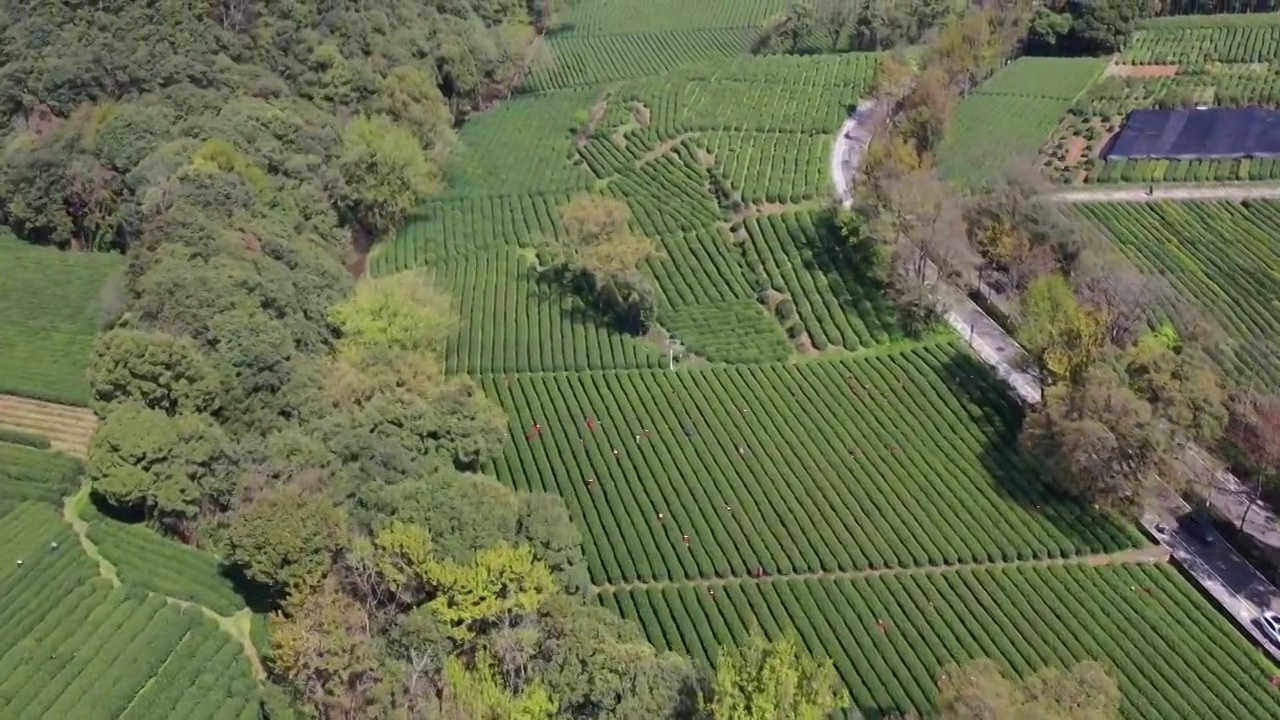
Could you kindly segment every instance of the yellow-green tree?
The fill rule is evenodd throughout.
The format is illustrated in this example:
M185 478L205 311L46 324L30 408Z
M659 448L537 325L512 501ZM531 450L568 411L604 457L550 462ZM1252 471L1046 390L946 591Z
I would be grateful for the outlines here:
M357 284L354 294L330 308L329 319L341 329L344 346L366 350L420 354L437 354L457 327L457 319L449 295L436 287L424 272L409 271L374 280L367 279Z
M393 230L411 210L441 187L442 177L440 170L428 160L415 134L385 115L362 115L352 120L343 132L343 148L339 166L350 196L350 208L361 223L378 235Z
M770 643L758 632L753 632L744 644L735 649L722 650L717 662L711 695L704 702L703 709L706 720L822 720L834 711L848 707L851 701L848 692L843 688L830 660L817 660L804 653L791 637Z
M1106 317L1102 312L1084 307L1078 301L1071 287L1060 274L1049 274L1031 281L1021 299L1021 315L1017 335L1019 341L1036 362L1048 383L1075 380L1096 361L1106 347Z
M503 685L488 657L481 655L470 669L459 658L451 657L444 662L443 672L444 690L441 704L443 717L449 720L549 720L555 716L557 704L542 686L535 682L527 684L517 692L513 692Z

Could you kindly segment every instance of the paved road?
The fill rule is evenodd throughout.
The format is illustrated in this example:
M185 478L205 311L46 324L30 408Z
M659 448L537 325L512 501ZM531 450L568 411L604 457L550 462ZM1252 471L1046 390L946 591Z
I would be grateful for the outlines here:
M1275 661L1280 662L1280 649L1269 642L1256 627L1255 620L1264 610L1280 609L1280 592L1228 544L1222 540L1209 547L1185 535L1172 519L1190 509L1172 490L1167 490L1165 501L1157 505L1142 521L1154 538L1170 550L1172 556ZM1005 330L956 288L939 283L936 288L940 307L946 320L969 344L976 354L994 370L1029 405L1037 405L1042 399L1041 382L1029 369L1028 355ZM850 184L872 132L865 124L873 107L869 104L858 108L842 127L832 151L833 190L845 207L852 205ZM1218 472L1217 479L1223 489L1210 498L1216 508L1218 502L1239 502L1241 483L1228 473ZM1187 448L1188 463L1205 463L1199 450ZM1255 508L1253 514L1259 517L1258 522L1267 522L1269 512ZM1157 523L1162 523L1171 530L1162 534L1156 530ZM929 271L936 276L936 269L930 264ZM1228 188L1237 192L1247 190L1242 188ZM1276 187L1276 196L1280 198L1280 187ZM1123 189L1106 189L1113 193Z
M1201 184L1181 184L1129 185L1116 186L1098 185L1058 190L1046 195L1050 200L1066 203L1112 202L1150 202L1166 200L1235 200L1271 198L1280 198L1280 184L1265 184L1205 183Z

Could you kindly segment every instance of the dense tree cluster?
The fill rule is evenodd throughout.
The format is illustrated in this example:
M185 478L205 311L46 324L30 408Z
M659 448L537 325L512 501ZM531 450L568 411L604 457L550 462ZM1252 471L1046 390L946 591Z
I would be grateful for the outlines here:
M1029 7L1020 0L1009 0L986 9L973 9L946 21L916 61L899 52L887 57L878 65L873 92L882 119L861 161L862 182L858 185L853 211L841 220L842 232L863 266L882 281L911 327L926 326L934 316L933 285L938 278L954 280L971 273L980 265L980 258L966 239L970 222L968 200L939 178L935 165L936 153L960 96L998 68L1022 33Z
M0 109L14 119L0 168L0 216L29 241L72 249L124 251L129 261L90 366L95 409L104 420L91 444L88 471L95 497L109 512L151 523L181 540L216 550L272 618L265 664L281 691L268 695L270 716L453 718L659 718L697 711L697 680L688 660L655 651L633 627L581 601L588 584L580 538L560 497L514 492L482 473L505 439L506 419L469 378L443 376L439 353L455 322L450 299L418 274L355 283L346 267L353 247L394 228L411 208L440 188L459 119L507 90L521 71L537 24L548 22L549 4L513 0L327 2L171 0L83 3L46 0L5 6L5 42L0 52Z
M783 12L766 23L756 48L759 53L776 53L878 51L918 43L930 31L951 15L956 6L944 0L889 0L878 2L863 0L791 0Z

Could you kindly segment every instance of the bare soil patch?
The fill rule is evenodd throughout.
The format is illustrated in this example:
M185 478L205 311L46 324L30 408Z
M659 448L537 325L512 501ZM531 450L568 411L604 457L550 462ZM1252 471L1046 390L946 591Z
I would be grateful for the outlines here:
M1179 65L1115 65L1110 68L1109 74L1125 77L1144 78L1155 78L1170 77L1176 75L1179 69Z
M0 395L0 426L6 427L47 437L54 449L82 458L87 457L87 448L97 425L97 419L93 412L85 408L62 405L7 395Z
M1065 162L1067 166L1075 166L1083 159L1089 147L1089 143L1086 138L1078 136L1074 136L1068 139L1066 151L1066 157Z

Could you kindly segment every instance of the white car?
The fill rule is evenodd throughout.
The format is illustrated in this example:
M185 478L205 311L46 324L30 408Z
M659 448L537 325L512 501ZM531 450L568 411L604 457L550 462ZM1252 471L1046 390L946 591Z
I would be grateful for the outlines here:
M1280 614L1273 612L1264 612L1258 619L1258 624L1270 641L1275 645L1280 646Z

